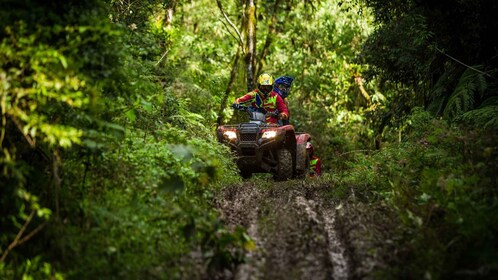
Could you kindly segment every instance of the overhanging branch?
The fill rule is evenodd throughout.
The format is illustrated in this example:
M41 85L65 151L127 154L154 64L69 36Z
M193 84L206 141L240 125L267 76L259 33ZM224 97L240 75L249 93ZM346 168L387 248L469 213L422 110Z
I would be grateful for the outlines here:
M435 49L442 54L453 60L458 63L481 74L485 75L489 77L493 77L490 74L479 70L480 69L476 69L476 68L466 64L459 60L447 54L443 51L436 47Z
M218 7L220 10L220 11L226 20L229 24L234 30L237 33L238 37L239 43L243 51L244 42L243 44L242 34L241 36L241 34L235 25L233 24L224 11L221 2L218 0L216 0Z

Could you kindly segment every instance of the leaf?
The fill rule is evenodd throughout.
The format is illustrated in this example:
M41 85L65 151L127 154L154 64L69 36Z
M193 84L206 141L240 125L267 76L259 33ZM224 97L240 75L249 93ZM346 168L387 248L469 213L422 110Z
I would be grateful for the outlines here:
M106 122L104 121L102 122L101 122L104 128L111 134L118 138L122 138L125 136L125 132L126 132L124 127L118 124L110 122Z
M171 150L171 151L176 157L181 159L185 161L188 160L190 160L193 156L193 148L189 146L181 144L177 145L169 145L169 147Z
M449 99L444 110L443 114L446 118L450 119L454 119L459 116L466 112L473 109L475 101L478 97L483 95L483 93L487 88L487 84L484 78L483 74L479 73L474 70L469 68L462 74L456 87ZM477 69L482 68L481 66L473 66Z
M173 193L182 192L185 187L185 184L183 180L180 176L176 175L173 175L168 177L164 176L158 186L159 190L165 192Z
M148 112L151 112L153 108L152 105L152 103L144 100L142 100L141 103L143 109Z
M425 193L423 193L419 198L421 202L426 203L428 202L431 197L431 196Z
M37 210L37 215L38 217L42 217L46 219L49 219L52 214L52 211L50 209L46 208L41 208Z
M246 241L244 245L244 249L248 251L254 251L256 249L256 245L254 241L252 239L247 241Z
M128 121L134 122L136 119L136 113L135 109L131 109L129 110L125 113L126 117L130 120Z
M68 65L66 58L63 55L59 55L58 57L64 69L67 69Z

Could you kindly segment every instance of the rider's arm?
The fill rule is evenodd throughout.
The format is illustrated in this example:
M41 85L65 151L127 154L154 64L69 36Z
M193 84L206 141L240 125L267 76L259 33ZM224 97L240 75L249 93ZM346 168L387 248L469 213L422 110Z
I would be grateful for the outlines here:
M288 119L289 117L289 112L287 107L283 99L277 94L277 98L276 103L277 108L280 114L280 118L284 120Z
M250 92L241 97L236 99L235 102L237 104L241 104L248 103L252 102L256 93L254 92Z

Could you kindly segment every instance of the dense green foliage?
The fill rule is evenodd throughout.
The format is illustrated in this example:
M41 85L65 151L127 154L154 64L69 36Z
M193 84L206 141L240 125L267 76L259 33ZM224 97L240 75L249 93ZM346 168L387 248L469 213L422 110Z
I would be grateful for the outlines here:
M465 130L449 125L447 121L435 119L427 112L419 108L415 108L407 121L402 142L392 144L370 155L358 155L350 162L351 168L333 179L338 187L331 194L337 199L347 197L353 193L357 200L376 204L387 205L399 219L391 224L398 223L396 234L392 239L399 251L392 255L390 269L385 271L382 278L396 279L405 278L415 279L427 277L438 279L443 278L488 278L496 274L498 267L496 228L498 214L496 206L498 202L497 181L494 173L498 166L498 136L495 131ZM488 137L482 137L483 133L488 133Z
M497 50L498 40L495 33L498 26L496 15L498 8L496 1L478 1L474 0L454 1L387 1L365 0L366 4L373 8L376 21L379 26L364 46L361 60L372 66L369 76L375 76L382 81L381 84L390 97L397 101L390 104L389 108L384 113L380 131L392 120L410 112L412 106L421 106L437 116L441 116L449 120L461 120L481 126L495 127L498 121L496 111L498 91L498 83L496 76L498 69Z
M387 203L400 219L398 246L401 250L394 258L395 263L389 272L390 278L489 278L496 274L498 265L496 230L497 181L494 173L497 168L497 110L498 82L496 78L498 41L495 34L498 21L495 17L498 7L495 1L387 1L365 0L375 18L376 28L364 45L359 60L371 66L366 73L366 79L374 79L389 100L386 107L376 112L373 122L375 129L382 137L384 149L368 156L356 155L345 174L345 182L340 193L348 194L347 186L354 186L356 194L373 203Z
M1 254L0 278L38 279L67 277L76 279L126 277L132 279L155 275L162 278L194 276L205 268L206 273L213 273L241 261L241 253L250 241L243 230L228 231L211 208L210 199L222 178L226 182L237 179L228 152L216 142L202 115L196 114L178 94L183 90L171 87L178 73L170 69L156 67L165 48L171 45L174 37L148 20L162 3L150 1L147 5L133 7L134 13L128 13L122 3L59 1L50 5L38 5L36 1L13 2L2 13L2 41L0 46L2 115L1 143L2 147L1 202ZM191 260L184 256L199 253L199 258ZM189 84L188 80L175 84L182 87ZM192 265L202 269L189 270Z
M4 0L0 12L0 169L0 278L12 279L171 278L207 278L243 262L242 253L254 245L243 229L227 230L211 202L216 190L239 179L228 150L216 143L213 130L220 111L226 123L241 120L226 105L247 92L246 51L240 41L246 42L244 1L220 1L231 27L214 1L153 0L149 1L52 1L46 5L33 0ZM258 72L295 77L289 98L291 121L298 131L310 132L326 174L322 180L332 180L337 187L330 194L337 199L357 198L365 203L386 205L399 219L395 241L399 249L384 277L399 278L490 276L497 271L496 206L498 201L496 188L498 104L496 15L498 4L491 0L433 1L406 1L274 0L256 2L256 57L254 63Z
M362 11L359 6L349 3L337 4L341 1L322 1L315 9L303 14L299 11L307 6L304 2L302 7L283 17L282 31L272 53L268 60L268 68L277 75L291 75L295 78L290 98L291 120L299 131L305 131L311 134L323 160L325 168L330 169L339 164L333 161L336 155L350 150L373 146L373 130L366 125L370 120L366 117L368 112L383 106L384 96L373 87L369 89L373 104L368 103L361 94L354 80L355 75L360 77L366 66L354 64L354 57L359 53L361 45L371 31L369 11Z

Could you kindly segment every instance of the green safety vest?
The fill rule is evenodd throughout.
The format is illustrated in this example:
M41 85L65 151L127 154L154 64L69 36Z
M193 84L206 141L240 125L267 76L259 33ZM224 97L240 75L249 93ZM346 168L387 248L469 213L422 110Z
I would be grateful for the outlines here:
M310 175L316 175L316 167L318 160L319 159L312 159L310 162Z
M253 99L251 99L241 103L243 104L252 103L256 105L257 107L266 109L267 110L271 112L277 109L277 93L273 96L269 96L266 100L262 100L257 91L253 91L251 92L250 93ZM271 118L270 116L266 116L266 120L267 124L269 122Z
M276 104L277 96L275 95L276 96L271 96L266 99L263 103L263 106L265 109L268 108L276 109Z

